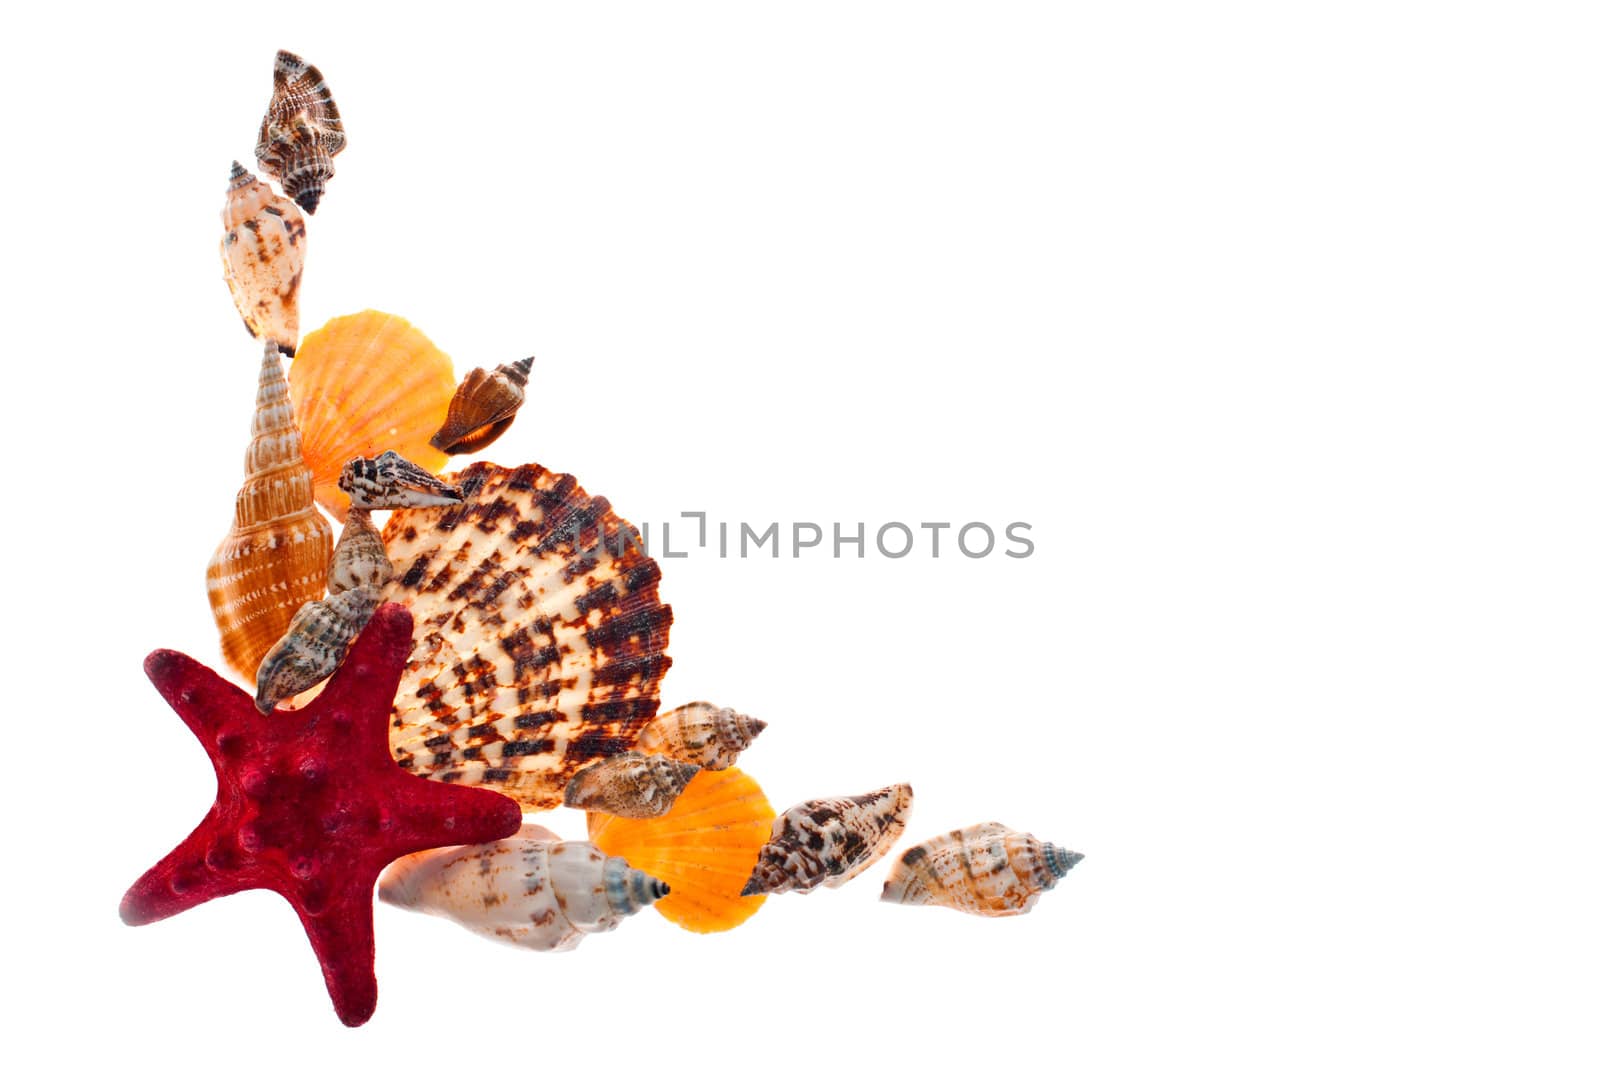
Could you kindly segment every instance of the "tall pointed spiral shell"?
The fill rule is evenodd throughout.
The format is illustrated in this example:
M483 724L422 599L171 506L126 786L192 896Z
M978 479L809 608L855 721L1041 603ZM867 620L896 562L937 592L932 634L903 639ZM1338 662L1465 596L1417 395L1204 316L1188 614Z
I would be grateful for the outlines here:
M243 322L252 336L272 341L287 356L293 357L299 337L298 300L306 248L306 225L295 203L279 196L234 161L222 216L224 231L221 248L225 279Z
M667 882L673 891L655 905L658 912L684 929L701 933L724 931L740 925L757 911L766 898L762 895L741 896L742 888L772 827L774 812L759 784L736 767L721 771L702 771L686 787L668 814L658 818L632 819L592 812L587 817L590 838L602 852L623 857L632 865Z
M832 888L841 886L883 857L903 831L910 814L913 793L910 784L898 784L864 795L810 800L786 810L774 823L771 838L762 848L758 859L743 894L795 892L807 893L820 885Z
M976 915L1005 916L1028 913L1042 893L1052 888L1083 856L992 821L949 832L909 849L893 864L880 898L889 903L940 905Z
M671 661L665 652L672 613L658 598L659 567L641 548L636 530L614 514L605 498L591 497L573 478L530 464L511 470L482 462L446 477L464 496L460 505L395 511L382 533L395 571L384 597L409 607L416 621L416 645L397 692L390 739L398 764L428 778L496 788L531 810L559 806L572 773L598 758L630 750L640 729L657 711L660 682Z
M544 827L525 826L516 836L488 844L437 849L406 856L388 867L379 884L379 898L387 903L451 919L477 933L540 951L568 951L590 933L606 932L668 893L668 885L583 841L562 841Z
M299 607L322 596L333 540L330 526L314 507L311 470L305 465L277 346L269 341L264 346L243 485L236 497L234 522L206 567L207 590L227 664L244 679L253 681L263 655L284 635Z
M696 764L707 770L727 769L767 726L765 722L728 708L721 708L707 702L692 702L659 715L645 727L639 736L637 750L647 753L665 755L678 761Z
M473 369L462 381L451 400L445 421L429 442L436 448L452 455L472 453L482 449L498 439L510 426L524 400L526 383L534 358L530 357L521 361L500 365L492 372L479 368Z
M441 471L449 458L428 444L428 437L443 417L455 386L451 359L403 317L367 309L352 315L336 317L303 338L290 371L290 389L303 439L305 460L314 472L316 500L341 521L349 507L349 498L338 486L342 467L354 457L374 458L391 449L433 474Z
M285 194L313 215L334 171L332 157L344 149L346 139L338 109L320 71L292 53L280 50L275 57L273 93L259 131L255 153L263 172L281 181Z

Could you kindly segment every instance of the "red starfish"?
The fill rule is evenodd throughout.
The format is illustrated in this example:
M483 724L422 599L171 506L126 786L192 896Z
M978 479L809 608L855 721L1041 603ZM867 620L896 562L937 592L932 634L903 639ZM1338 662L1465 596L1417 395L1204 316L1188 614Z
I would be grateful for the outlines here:
M435 847L486 842L509 836L520 827L521 813L516 801L488 790L430 782L397 767L388 748L388 727L394 694L412 645L412 618L404 607L389 603L378 610L322 693L302 710L261 716L251 696L184 654L158 649L145 660L146 675L205 747L218 776L217 798L198 828L132 886L121 903L121 918L131 926L157 921L217 897L257 887L276 891L295 908L318 958L338 1016L348 1026L358 1026L372 1016L376 1002L372 908L373 884L386 864L403 855Z

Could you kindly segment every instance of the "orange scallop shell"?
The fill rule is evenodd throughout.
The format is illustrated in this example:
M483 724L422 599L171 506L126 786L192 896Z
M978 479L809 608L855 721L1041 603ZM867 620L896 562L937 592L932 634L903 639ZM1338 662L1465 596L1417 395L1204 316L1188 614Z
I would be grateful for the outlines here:
M354 456L372 457L391 449L433 473L441 472L449 458L429 444L429 438L443 421L456 386L451 359L405 319L391 314L367 310L333 319L303 338L290 370L290 388L305 461L315 475L315 500L342 522L349 507L349 497L336 486L341 467Z
M740 893L772 831L775 812L757 782L736 767L721 771L702 770L690 783L667 815L650 819L630 819L594 812L588 815L589 839L605 854L624 857L630 866L665 881L671 888L669 895L655 903L656 911L691 932L708 933L733 929L755 913L767 897L760 895L742 897Z

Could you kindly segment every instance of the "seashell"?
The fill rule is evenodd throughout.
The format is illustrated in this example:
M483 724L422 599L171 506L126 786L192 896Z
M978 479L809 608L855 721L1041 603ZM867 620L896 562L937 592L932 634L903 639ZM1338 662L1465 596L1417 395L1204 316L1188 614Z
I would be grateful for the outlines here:
M350 644L370 620L380 601L375 588L360 586L336 593L324 599L307 603L296 613L287 632L262 659L257 675L256 707L269 715L278 703L301 693L331 676L343 662Z
M327 183L334 173L332 157L342 151L346 140L338 110L320 71L292 53L280 50L275 57L273 93L259 131L255 155L263 171L280 182L286 194L308 213L314 214Z
M583 841L562 841L546 828L529 825L510 838L487 844L433 850L402 857L385 870L377 891L384 902L450 919L480 934L540 951L567 951L577 945L586 934L613 930L625 919L668 894L668 885Z
M227 664L244 679L254 680L262 656L287 632L298 608L321 597L333 541L331 526L317 511L312 497L312 473L302 460L301 445L276 344L268 341L264 346L250 445L246 454L245 481L236 498L234 523L207 565L207 592L221 638L222 651Z
M682 791L701 768L697 765L681 763L664 756L643 754L631 751L609 757L578 771L567 784L564 796L565 806L637 819L667 814Z
M430 440L430 445L450 455L473 453L491 444L507 430L524 400L524 389L534 358L531 356L518 362L500 365L492 373L476 367L462 380L450 402L444 423Z
M364 509L352 509L347 516L344 527L334 548L328 569L327 589L332 594L364 586L377 593L391 579L393 571L380 535L371 521L369 512Z
M605 498L592 498L570 477L531 464L511 470L480 461L445 478L463 493L462 504L442 509L397 510L382 532L395 573L384 595L410 608L416 620L416 645L397 694L391 745L400 765L429 778L494 788L517 799L526 810L560 806L568 779L597 758L625 752L657 710L660 681L671 661L665 652L672 615L658 597L659 566L642 551L636 530L614 514Z
M272 341L283 354L293 358L299 335L298 300L306 247L305 220L292 201L282 198L235 161L232 166L226 202L221 215L225 230L221 245L225 280L244 324L252 336Z
M391 449L428 471L438 473L449 459L428 445L428 436L444 416L456 380L450 359L404 318L370 310L335 318L303 338L290 371L290 386L307 464L314 470L316 500L341 521L350 503L337 484L344 464L354 457L371 458Z
M757 862L743 890L744 895L795 891L806 894L821 884L832 889L843 885L884 856L903 831L911 810L912 786L902 783L863 795L810 800L789 809L774 822L771 838L762 848Z
M635 749L642 752L665 755L683 762L694 763L707 770L721 770L729 767L767 726L764 721L704 702L692 702L659 715L641 731Z
M721 771L703 771L690 782L668 815L649 819L632 819L590 812L587 819L590 838L601 851L625 858L629 864L661 878L671 886L672 893L656 903L657 912L691 932L707 933L733 929L754 914L765 900L765 896L741 896L741 890L773 825L774 811L758 784L736 767Z
M1042 893L1048 890L1084 856L1012 830L997 822L987 822L951 832L908 849L893 865L880 897L885 902L908 904L935 904L974 914L992 916L1020 915L1029 911Z
M338 486L349 496L352 507L364 510L406 508L452 505L461 502L460 491L391 450L371 460L361 457L354 457L342 467Z

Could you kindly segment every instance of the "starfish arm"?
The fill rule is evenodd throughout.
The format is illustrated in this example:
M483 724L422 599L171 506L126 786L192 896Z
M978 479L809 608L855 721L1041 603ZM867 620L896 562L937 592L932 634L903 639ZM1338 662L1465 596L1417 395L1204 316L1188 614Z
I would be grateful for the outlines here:
M321 967L328 991L341 1022L350 1027L360 1026L372 1016L377 1003L372 881L352 884L329 902L325 909L313 915L297 904L304 928Z
M393 786L394 825L405 854L441 846L484 843L505 838L517 832L522 822L521 808L514 799L486 789L434 782L390 766L396 776L388 779Z
M145 672L162 696L202 743L215 762L213 743L216 733L226 720L225 712L238 689L208 668L181 652L160 648L147 656L144 662Z
M351 648L339 670L326 684L323 691L306 709L307 717L315 716L325 710L344 720L352 737L350 746L365 758L379 754L392 763L388 745L388 723L394 695L412 648L412 620L409 612L397 604L385 603L378 608Z
M120 916L127 925L143 925L173 916L207 901L256 886L249 874L248 862L230 843L231 838L224 819L214 807L197 828L165 857L152 867L129 888L120 905Z

